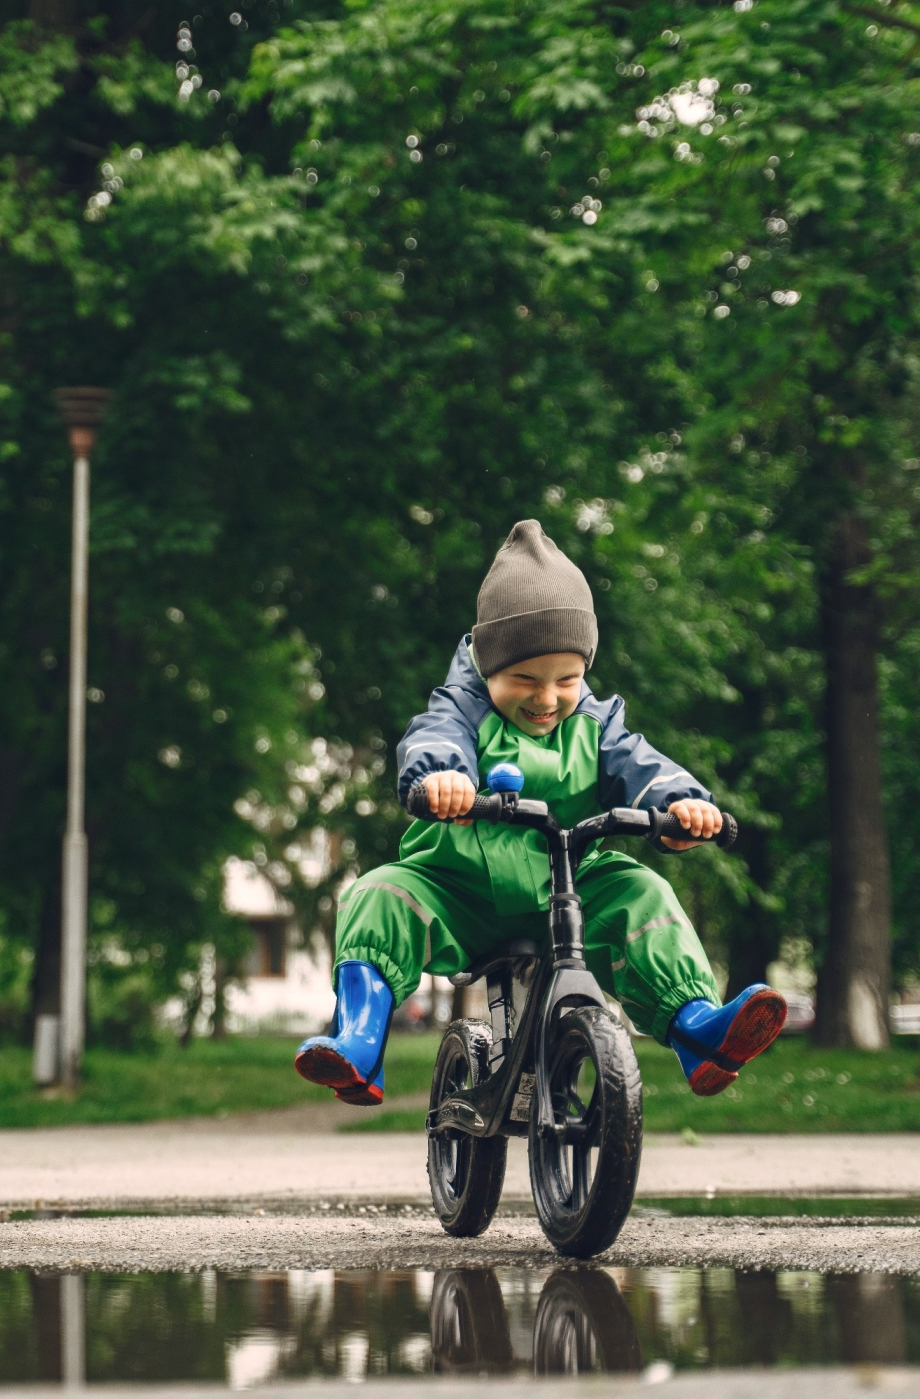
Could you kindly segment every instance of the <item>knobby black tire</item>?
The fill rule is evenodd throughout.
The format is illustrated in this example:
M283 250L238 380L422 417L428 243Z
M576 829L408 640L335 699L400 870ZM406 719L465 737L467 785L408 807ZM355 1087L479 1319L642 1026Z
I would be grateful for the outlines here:
M434 1208L445 1231L455 1237L476 1237L487 1229L498 1207L504 1179L508 1141L503 1137L477 1138L458 1132L450 1135L436 1133L428 1138L428 1174ZM433 1074L430 1107L434 1111L444 1099L460 1088L477 1086L488 1076L488 1055L492 1040L491 1026L475 1019L452 1022L443 1035Z
M551 1275L540 1296L534 1326L534 1370L537 1375L636 1372L643 1367L642 1349L635 1322L614 1280L603 1270L565 1270Z
M584 1124L582 1145L568 1145L557 1135L539 1133L535 1099L529 1131L529 1161L532 1192L542 1230L556 1249L567 1256L586 1258L600 1254L612 1244L626 1219L632 1203L641 1155L642 1127L641 1082L635 1054L627 1032L611 1014L599 1007L579 1007L562 1016L556 1024L548 1056L549 1083L556 1123ZM574 1091L580 1065L592 1061L595 1082L588 1103L582 1102Z

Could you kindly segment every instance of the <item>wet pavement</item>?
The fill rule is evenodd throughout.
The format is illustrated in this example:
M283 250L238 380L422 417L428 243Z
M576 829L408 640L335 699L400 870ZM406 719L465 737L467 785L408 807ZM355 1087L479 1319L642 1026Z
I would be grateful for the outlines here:
M559 1261L531 1213L502 1212L479 1239L453 1239L445 1235L429 1206L386 1207L373 1204L337 1208L301 1213L273 1214L262 1210L236 1214L42 1218L11 1220L0 1226L0 1267L85 1271L137 1271L287 1269L390 1269L401 1266L436 1270L448 1266L542 1268ZM636 1207L614 1245L601 1259L610 1265L731 1267L757 1270L804 1269L845 1273L886 1273L905 1276L920 1272L920 1225L907 1220L732 1217L672 1217Z
M544 1269L312 1270L65 1276L22 1271L0 1275L0 1388L15 1385L211 1384L242 1390L308 1380L369 1381L428 1381L432 1376L514 1378L600 1375L641 1377L645 1385L692 1372L762 1369L861 1367L864 1387L871 1373L888 1369L905 1380L920 1362L920 1277L684 1268L553 1268Z
M655 1391L679 1399L833 1399L873 1391L920 1393L920 1134L891 1136L647 1138L637 1205L614 1247L590 1269L574 1269L551 1250L532 1215L524 1143L512 1142L502 1207L490 1230L478 1240L449 1240L430 1211L422 1136L317 1132L304 1114L285 1112L217 1121L0 1132L0 1393L3 1399L50 1399L64 1387L112 1399L210 1399L229 1388L331 1399L336 1385L361 1380L364 1399L388 1399L421 1381L448 1399L499 1399L498 1389L539 1380L546 1399L613 1399Z
M293 1110L225 1119L128 1125L0 1131L0 1208L22 1209L44 1204L78 1204L108 1209L128 1207L224 1207L244 1201L263 1206L313 1202L322 1199L428 1202L423 1134L315 1133L309 1111ZM679 1136L647 1136L644 1142L638 1196L794 1193L920 1195L920 1133L772 1137L749 1135L704 1136L691 1146ZM504 1199L522 1201L530 1197L525 1142L511 1140Z

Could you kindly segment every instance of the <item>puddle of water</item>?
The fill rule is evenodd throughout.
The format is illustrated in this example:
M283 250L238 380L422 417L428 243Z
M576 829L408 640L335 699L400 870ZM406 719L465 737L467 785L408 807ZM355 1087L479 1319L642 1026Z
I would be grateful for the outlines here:
M808 1217L812 1218L892 1220L920 1222L920 1199L912 1197L866 1196L823 1196L803 1197L724 1195L714 1194L710 1196L641 1197L632 1211L637 1214L652 1211L678 1217Z
M557 1270L293 1271L281 1273L113 1274L61 1275L20 1272L0 1273L0 1384L40 1381L64 1383L217 1381L238 1388L310 1376L343 1379L440 1374L564 1374L636 1371L652 1365L691 1370L712 1367L920 1363L920 1278L870 1274L846 1276L801 1272L745 1272L727 1269L564 1269Z
M920 1223L920 1197L877 1195L753 1196L714 1193L710 1196L639 1196L634 1206L634 1214L652 1211L673 1216L756 1217L805 1217L846 1219L896 1219ZM254 1215L259 1216L309 1216L330 1212L364 1216L403 1214L431 1216L434 1212L431 1206L397 1200L381 1203L331 1199L307 1203L280 1199L275 1200L228 1202L191 1202L181 1206L181 1214L192 1216ZM116 1209L94 1208L81 1205L48 1204L26 1209L0 1209L0 1222L89 1218L125 1218L176 1215L175 1202L145 1202L135 1206ZM533 1216L533 1207L529 1201L506 1201L498 1208L500 1217Z

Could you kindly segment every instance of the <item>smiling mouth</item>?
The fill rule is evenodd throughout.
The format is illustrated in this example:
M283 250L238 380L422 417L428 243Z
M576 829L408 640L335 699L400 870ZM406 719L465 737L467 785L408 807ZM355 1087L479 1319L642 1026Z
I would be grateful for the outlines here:
M551 722L556 716L557 710L539 714L522 707L521 712L524 717L531 723L539 725L544 725Z

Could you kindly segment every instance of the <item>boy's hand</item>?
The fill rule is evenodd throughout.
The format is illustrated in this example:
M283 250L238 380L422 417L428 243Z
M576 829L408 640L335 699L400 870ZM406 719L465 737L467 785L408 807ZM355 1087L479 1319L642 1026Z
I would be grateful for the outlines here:
M456 772L446 771L428 775L423 781L428 793L431 813L442 820L452 817L457 825L470 825L470 821L457 820L471 808L476 795L476 790L471 780L466 776Z
M709 839L720 831L723 825L721 811L711 803L694 799L685 799L671 804L668 809L669 813L677 815L682 825L687 831L687 839L677 841L662 836L661 843L671 849L681 851L692 848L698 842L694 838Z

